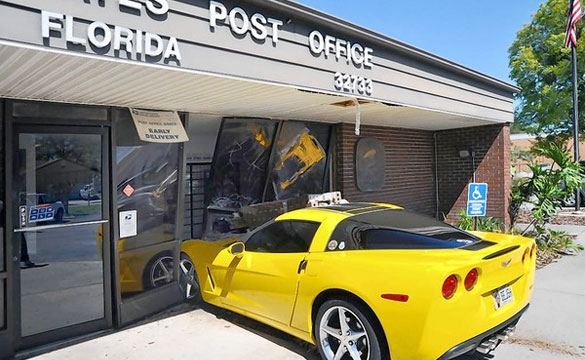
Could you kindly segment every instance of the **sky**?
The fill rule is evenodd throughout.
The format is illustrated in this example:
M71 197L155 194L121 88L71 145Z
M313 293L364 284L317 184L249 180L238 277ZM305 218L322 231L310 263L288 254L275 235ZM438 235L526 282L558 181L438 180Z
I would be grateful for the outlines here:
M296 0L299 2L415 46L473 69L509 82L508 49L515 38L516 32L529 22L543 0Z

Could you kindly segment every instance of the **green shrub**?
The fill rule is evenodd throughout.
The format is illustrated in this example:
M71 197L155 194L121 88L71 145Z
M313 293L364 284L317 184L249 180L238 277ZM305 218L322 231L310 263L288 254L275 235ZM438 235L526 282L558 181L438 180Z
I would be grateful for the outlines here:
M561 257L562 255L571 254L575 254L580 251L585 250L583 246L574 242L573 237L565 231L549 229L545 229L540 233L535 230L523 235L526 236L536 238L537 250L537 267L541 267L546 265Z
M538 233L543 233L544 227L551 217L555 215L562 207L563 201L570 197L582 183L581 165L574 161L571 152L564 147L565 139L551 136L539 140L532 146L531 151L535 157L544 157L552 160L552 166L546 168L535 162L529 165L532 172L532 177L528 179L518 179L513 181L509 213L513 221L515 220L520 206L523 202L531 202L534 206L532 212L533 224Z
M503 224L496 219L492 217L478 217L478 231L491 232L501 232L503 228ZM473 217L467 215L466 211L462 209L458 212L459 218L457 226L463 230L470 231L474 231L474 222Z

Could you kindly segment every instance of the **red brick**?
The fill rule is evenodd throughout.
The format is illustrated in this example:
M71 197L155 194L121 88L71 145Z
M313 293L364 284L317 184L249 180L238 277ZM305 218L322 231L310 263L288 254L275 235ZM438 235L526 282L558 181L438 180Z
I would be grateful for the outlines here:
M488 214L509 224L508 206L511 181L510 176L510 157L509 126L503 124L441 131L436 132L437 144L437 164L435 164L435 154L434 133L429 131L372 126L361 126L361 137L376 137L385 144L385 184L381 190L374 192L362 192L356 188L354 173L354 150L356 139L353 124L340 124L338 127L335 187L350 201L373 201L394 203L425 214L433 216L444 214L453 219L459 210L466 207L467 184L471 181L473 172L471 158L463 159L459 158L459 150L468 149L475 149L477 159L476 168L477 181L489 183ZM439 188L439 203L437 208L435 186L435 165L437 169Z

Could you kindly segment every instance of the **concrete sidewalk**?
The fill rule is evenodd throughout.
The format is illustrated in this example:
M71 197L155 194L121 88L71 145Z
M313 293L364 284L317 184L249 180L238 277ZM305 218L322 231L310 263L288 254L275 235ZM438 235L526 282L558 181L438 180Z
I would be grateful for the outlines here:
M136 326L43 355L35 359L42 360L110 359L123 360L196 359L206 360L225 359L246 359L320 360L319 355L314 347L270 327L220 309L208 307L197 309L185 305ZM516 336L509 343L502 344L491 356L483 357L478 354L467 359L524 360L567 360L585 357L585 253L574 256L566 256L557 262L537 271L535 287L531 307L518 324ZM585 226L553 226L565 230L578 236L577 241L585 245Z
M246 328L239 322L246 322L243 318L230 316L230 322L217 317L214 313L200 309L194 309L184 306L176 314L127 329L35 357L38 360L55 360L104 359L127 360L173 360L196 359L206 360L223 359L271 359L294 360L311 358L308 347L305 348L298 342L277 331L258 335L256 330Z
M518 325L516 334L510 343L501 345L493 354L497 360L509 360L532 359L537 360L585 358L585 253L574 256L566 256L536 272L535 287L530 308L520 321ZM585 245L585 226L565 225L550 225L551 228L566 231L577 236L577 242Z

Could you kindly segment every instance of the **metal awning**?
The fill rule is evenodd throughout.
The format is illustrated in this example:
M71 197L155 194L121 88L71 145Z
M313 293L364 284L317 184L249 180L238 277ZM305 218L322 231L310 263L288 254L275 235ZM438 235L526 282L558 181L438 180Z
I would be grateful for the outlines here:
M344 122L353 123L356 118L356 107L348 105L353 98L330 94L313 92L295 88L285 84L278 85L239 79L219 74L211 75L194 71L83 54L71 53L53 49L18 45L0 42L0 97L71 103L184 111L194 113L215 114L223 116L256 117L279 119L319 121L333 123ZM453 114L377 102L365 102L361 106L361 124L429 130L438 130L495 124L493 120L471 118Z

